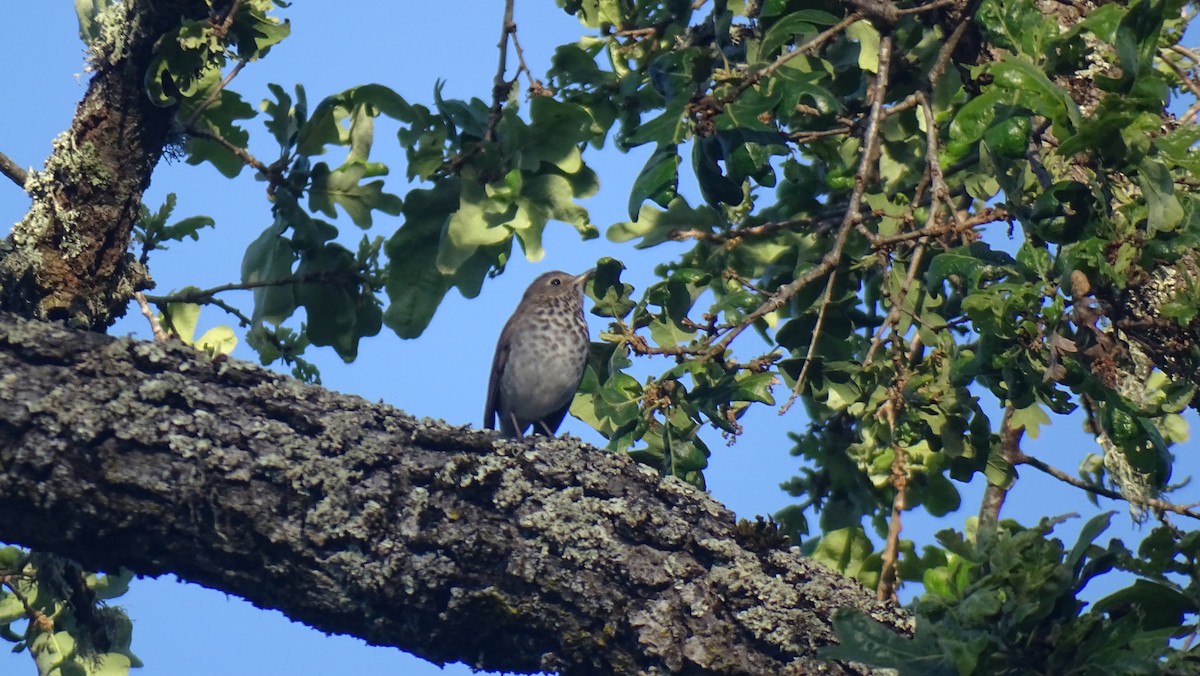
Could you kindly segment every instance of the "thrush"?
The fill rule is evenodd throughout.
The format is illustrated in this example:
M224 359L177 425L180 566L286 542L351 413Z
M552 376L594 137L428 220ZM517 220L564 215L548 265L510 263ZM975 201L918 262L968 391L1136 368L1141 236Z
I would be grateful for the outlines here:
M525 292L519 305L505 325L499 337L491 369L485 409L484 427L492 430L498 418L502 435L523 438L525 431L532 425L532 433L553 436L566 414L581 381L587 360L590 341L587 324L583 314L583 286L594 270L575 276L559 271L548 272L536 278Z

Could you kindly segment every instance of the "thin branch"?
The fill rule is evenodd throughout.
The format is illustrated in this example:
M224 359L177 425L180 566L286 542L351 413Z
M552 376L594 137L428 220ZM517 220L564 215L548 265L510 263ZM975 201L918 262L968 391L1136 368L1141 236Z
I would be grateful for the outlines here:
M221 93L228 85L240 72L248 62L244 57L237 62L230 72L193 112L183 123L184 128L191 128L199 118L219 97Z
M855 8L857 13L871 21L884 27L894 26L899 20L899 10L894 3L889 0L847 0L847 4Z
M1013 427L1012 420L1014 410L1011 404L1006 407L1000 428L1000 453L1009 463L1015 466L1024 456L1019 447L1021 439L1024 433L1024 427ZM987 483L981 504L979 515L979 523L980 527L994 528L999 522L999 515L1008 492L1011 486L1000 486Z
M793 142L800 144L808 143L823 138L838 136L849 135L852 130L848 125L842 127L816 131L801 131L793 132L788 135L788 139Z
M969 9L964 12L964 17L942 46L928 76L929 90L933 91L943 75L954 50L964 35L968 26L973 22L974 11Z
M500 40L498 44L499 54L498 66L493 82L492 103L484 136L484 141L494 141L496 129L501 118L503 101L509 96L512 84L505 77L507 66L507 54L509 37L515 33L516 27L513 17L515 0L506 0Z
M262 173L266 178L271 179L273 173L270 167L262 162L252 155L245 149L229 141L222 136L196 127L192 127L187 130L190 135L212 141L220 145L243 161L247 165Z
M1166 58L1165 50L1159 49L1159 55L1162 61L1168 65L1177 76L1182 83L1191 91L1194 96L1200 99L1200 86L1174 61L1170 59Z
M828 281L823 295L816 322L805 358L788 400L780 409L778 415L785 415L797 399L806 381L808 372L816 352L816 347L824 327L824 323L827 310L830 304L837 275L831 272L828 277Z
M881 555L882 565L879 583L876 592L878 601L889 600L898 601L897 590L897 571L900 549L900 537L902 530L902 512L907 509L907 471L905 450L893 441L891 447L893 452L892 481L895 491L885 548ZM889 410L889 422L893 427L894 435L894 411Z
M887 86L891 57L892 39L890 35L884 35L880 41L878 56L878 73L873 88L872 103L859 164L855 176L855 186L833 246L820 263L800 277L781 287L764 303L745 317L741 324L735 327L712 348L712 354L721 354L735 338L749 326L766 315L779 309L806 286L825 274L833 271L840 262L850 232L861 219L861 205L875 149L879 140L882 105Z
M530 90L529 94L533 96L549 96L553 95L553 90L545 87L541 81L533 75L524 58L524 52L519 41L517 32L517 27L514 22L511 31L511 36L518 63L518 69L514 81L523 71L529 81Z
M11 581L11 576L5 576L0 580L0 584L7 588L12 595L20 602L29 621L35 625L40 632L47 633L51 633L55 630L53 620L44 613L32 606L27 596L19 590L15 584Z
M937 224L941 202L948 199L948 190L943 178L939 158L938 130L931 109L926 100L923 92L916 92L918 104L924 116L927 135L926 167L933 189L928 216L924 229L929 231ZM893 299L892 306L884 323L880 325L873 339L863 364L865 368L872 364L875 353L882 344L885 331L896 325L900 318L901 309L921 265L926 248L926 238L921 238L918 242L908 268L904 282L898 292L898 297ZM951 204L951 218L957 221L957 216Z
M23 189L28 179L28 175L26 171L18 165L5 154L0 151L0 173L7 177Z
M234 0L222 16L214 15L210 20L214 27L215 31L220 39L224 40L232 26L243 0Z
M716 102L720 108L730 103L748 89L758 83L762 78L770 76L791 60L803 54L813 52L838 35L848 27L862 18L862 15L856 12L849 15L835 25L815 36L811 40L780 56L773 62L765 67L755 71L741 81L731 94L721 98Z
M924 238L934 238L950 234L956 234L970 231L982 226L1001 221L1009 221L1012 217L1004 208L987 208L977 213L973 216L958 223L946 222L930 227L886 237L878 237L871 243L878 249L883 249L904 242Z
M1156 498L1142 498L1124 495L1117 491L1069 475L1062 470L1052 466L1034 457L1025 454L1018 450L1015 457L1015 464L1023 464L1028 465L1063 482L1099 496L1127 502L1163 512L1168 512L1200 520L1200 512L1196 512L1197 505L1181 505L1169 502Z
M146 295L146 300L157 305L172 303L187 303L202 304L211 303L215 298L216 294L233 291L301 284L324 283L341 281L358 283L362 281L361 276L325 271L276 279L224 284L206 289L189 290L165 295Z
M951 220L956 222L960 220L954 204L950 202L950 190L945 182L942 168L939 159L940 153L937 124L932 111L924 92L917 92L919 107L924 116L927 139L927 165L930 175L933 191L930 206L930 215L926 225L931 226L937 222L938 202L946 202Z
M872 364L874 356L883 341L883 334L890 327L894 326L899 320L902 306L906 298L909 289L912 285L917 272L921 265L926 248L923 238L917 245L909 264L905 279L898 293L898 297L893 300L891 309L885 320L878 328L870 346L863 364L864 369Z
M169 337L163 328L156 313L151 309L146 296L140 291L134 293L134 297L139 306L141 312L146 318L151 327L155 342L165 342L169 340Z
M1187 58L1195 64L1200 65L1200 56L1194 51L1181 45L1171 45L1170 50Z
M944 7L953 6L959 4L959 0L934 0L934 2L909 8L898 9L896 13L899 16L924 13L936 10Z

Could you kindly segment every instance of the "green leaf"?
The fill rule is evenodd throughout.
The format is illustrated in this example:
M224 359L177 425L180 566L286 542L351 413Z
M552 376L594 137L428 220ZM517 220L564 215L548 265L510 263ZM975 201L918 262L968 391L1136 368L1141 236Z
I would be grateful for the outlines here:
M947 150L953 157L963 157L982 138L987 130L995 123L999 103L1004 93L1000 88L989 87L978 96L972 99L959 109L949 128L949 139Z
M232 328L228 326L218 326L210 329L195 341L195 347L211 355L223 354L227 355L232 353L238 342L237 337Z
M365 184L359 183L367 174L368 166L361 163L348 163L331 172L323 161L313 167L309 191L309 209L336 218L335 204L340 205L356 225L365 229L372 225L372 209L394 216L400 214L403 204L399 197L383 191L383 181L375 181Z
M1094 611L1120 615L1133 611L1140 615L1141 624L1144 630L1166 629L1181 630L1185 623L1185 617L1196 612L1195 601L1189 595L1166 583L1143 579L1137 579L1131 586L1113 593L1101 599L1094 604Z
M1010 426L1014 429L1024 429L1026 434L1031 438L1037 439L1039 432L1040 425L1050 424L1050 419L1039 404L1035 403L1026 407L1018 409L1014 409L1010 419Z
M926 276L927 285L933 287L940 286L953 276L962 280L967 290L977 289L982 283L998 280L1016 273L1016 261L1007 253L995 250L983 242L974 242L970 245L949 250L937 255L930 263Z
M1064 90L1052 82L1041 69L1020 57L1012 56L1001 62L990 64L989 71L993 77L996 86L1007 90L1015 104L1023 105L1035 113L1053 120L1056 128L1055 133L1063 137L1072 132L1078 127L1081 117L1077 106Z
M776 58L781 47L794 41L797 45L801 44L809 37L819 32L815 25L831 26L837 23L838 19L831 14L818 10L802 10L790 12L778 21L772 23L763 36L757 60L764 61Z
M959 672L944 647L938 645L923 632L919 632L914 640L904 637L885 625L856 610L839 610L834 614L833 627L840 643L819 648L819 654L823 659L856 662L894 669L902 676L956 676Z
M201 309L200 305L192 303L169 303L166 312L162 318L184 344L192 345L195 331Z
M1174 231L1184 219L1184 210L1175 194L1174 180L1170 173L1161 163L1148 159L1139 166L1138 182L1142 189L1148 208L1147 225L1151 233Z
M640 249L652 247L670 240L672 233L682 230L698 230L702 232L710 232L721 220L719 214L712 208L705 206L691 208L683 197L677 197L668 204L666 211L661 211L649 205L643 205L635 221L615 224L606 231L609 241L622 242L637 238L643 239L635 247Z
M867 20L860 20L850 25L846 31L846 36L857 42L859 46L858 64L859 68L866 72L877 73L879 65L879 57L880 35L877 29Z
M628 206L630 220L637 221L642 204L648 199L653 201L661 207L666 208L673 199L677 197L679 154L676 146L660 144L651 156L632 186Z
M307 123L300 130L296 143L298 154L309 156L323 154L327 144L349 145L352 139L351 131L342 124L357 111L365 110L367 114L373 117L381 113L402 122L412 122L418 117L413 106L391 89L381 85L371 84L352 88L323 100L317 105Z
M718 163L727 159L724 155L720 140L715 137L697 138L693 144L693 168L703 197L710 205L717 206L723 203L733 206L740 205L744 197L742 187L727 177Z
M1098 515L1090 519L1082 528L1075 544L1065 560L1066 565L1071 568L1077 577L1089 550L1093 546L1094 540L1108 528L1115 512L1109 511Z
M266 55L271 47L279 43L290 34L290 22L267 15L262 9L263 3L246 2L240 4L236 20L230 24L229 39L236 47L239 58L249 61L256 60Z
M98 16L112 4L112 0L75 0L75 9L79 27L79 35L84 44L89 46L101 36L102 27L97 21Z
M133 571L122 568L118 573L92 574L87 577L88 586L99 600L109 600L124 595L128 590L134 575Z
M383 314L383 322L402 338L416 338L425 329L445 294L452 286L451 280L439 271L437 265L439 247L443 225L458 207L460 190L458 180L448 180L437 184L431 189L412 190L407 194L403 210L405 222L384 245L388 258L385 290L391 302Z
M592 313L598 316L624 319L636 304L629 298L634 286L621 282L620 276L625 267L621 261L606 257L598 261L589 286L589 294L594 302Z
M874 546L861 527L851 527L828 532L821 538L811 557L841 573L855 577L861 572L868 556L874 551Z
M277 221L248 246L242 262L241 277L243 283L272 282L291 277L293 266L298 261L298 256L290 240L282 236L287 227L277 211ZM252 319L255 323L263 321L277 325L291 315L297 306L293 286L289 284L256 287L253 291L254 309Z

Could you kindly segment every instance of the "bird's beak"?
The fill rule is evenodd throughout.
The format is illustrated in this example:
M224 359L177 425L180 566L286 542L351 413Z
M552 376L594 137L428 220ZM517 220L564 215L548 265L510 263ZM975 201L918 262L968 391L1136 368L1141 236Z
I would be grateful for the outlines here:
M595 272L595 268L592 268L577 276L573 278L573 284L581 286L584 284L592 277Z

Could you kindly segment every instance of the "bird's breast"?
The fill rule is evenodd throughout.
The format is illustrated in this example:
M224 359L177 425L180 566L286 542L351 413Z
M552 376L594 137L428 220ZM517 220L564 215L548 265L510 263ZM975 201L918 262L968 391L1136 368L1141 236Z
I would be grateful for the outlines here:
M499 384L501 408L523 420L537 420L565 406L577 390L587 359L589 341L586 324L582 317L544 317L527 324L512 335L505 367Z

